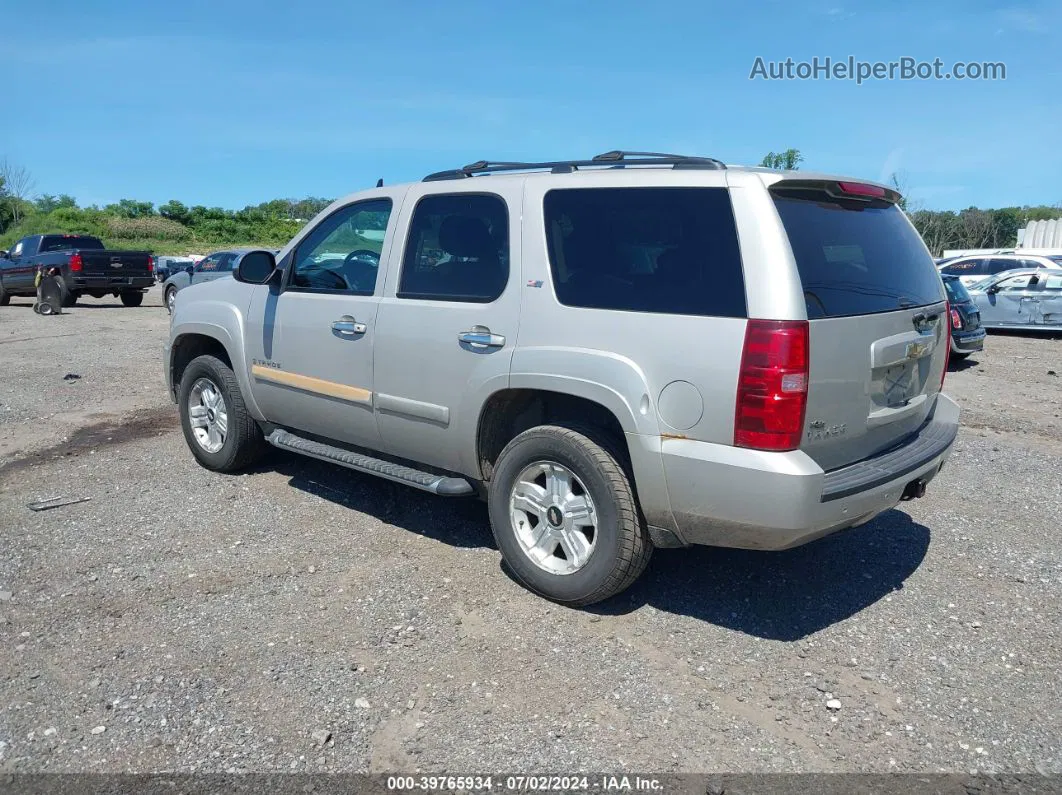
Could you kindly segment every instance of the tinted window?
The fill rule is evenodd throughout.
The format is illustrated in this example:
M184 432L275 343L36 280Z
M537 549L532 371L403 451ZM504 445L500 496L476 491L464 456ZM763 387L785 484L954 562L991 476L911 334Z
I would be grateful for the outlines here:
M495 300L504 291L509 275L508 213L504 200L497 196L458 194L425 197L418 204L411 220L408 241L405 249L398 297L485 303Z
M293 259L294 265L290 284L290 288L320 291L335 291L361 295L372 295L375 290L384 238L392 209L392 200L384 198L360 202L341 208L326 218L299 243Z
M202 260L195 269L198 272L213 272L218 270L219 264L225 254L221 252L210 255Z
M52 251L71 249L94 250L100 250L104 248L102 242L96 238L88 236L64 235L49 235L42 238L39 250L40 253Z
M795 256L803 287L809 319L868 314L930 304L943 300L942 286L936 269L921 239L899 208L884 201L835 200L817 191L779 192L773 197Z
M1018 267L1029 268L1041 268L1046 267L1039 260L1022 260L1019 262L1015 263L1010 266L1012 268Z
M987 261L987 268L986 272L990 275L996 274L1008 270L1024 267L1039 267L1036 263L1027 265L1020 260L1010 259L993 258Z
M984 267L987 260L979 259L969 259L952 263L942 269L941 273L946 275L967 276L978 276L989 275L986 268Z
M971 300L970 295L960 280L956 278L945 278L943 281L949 301L954 304L967 302Z
M546 194L544 207L547 241L555 292L560 303L571 306L629 311L731 317L746 317L745 288L736 231L728 190L721 188L592 188L553 190Z
M225 254L220 260L217 267L217 271L222 272L232 272L237 255L231 252Z
M1023 291L1030 286L1030 280L1035 277L1030 274L1024 274L1003 279L997 284L997 288L1001 291Z

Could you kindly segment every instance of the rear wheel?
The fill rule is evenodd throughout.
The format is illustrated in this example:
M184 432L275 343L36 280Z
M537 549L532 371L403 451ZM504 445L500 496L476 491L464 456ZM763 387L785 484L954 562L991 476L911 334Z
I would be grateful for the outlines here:
M604 600L624 590L637 579L647 564L653 550L628 477L616 454L581 430L559 426L540 426L520 434L505 447L496 463L488 497L490 518L496 541L507 563L521 582L543 596L573 606L587 605Z
M142 292L136 291L126 291L120 293L120 299L123 305L127 307L138 307L142 304L144 295Z
M229 473L238 471L260 459L267 448L261 429L248 411L234 373L226 364L214 356L202 355L190 362L182 376L178 393L181 422L187 444L200 464L208 469Z
M77 302L78 298L78 294L70 290L62 279L57 279L59 284L61 301L62 307L66 308L73 307Z

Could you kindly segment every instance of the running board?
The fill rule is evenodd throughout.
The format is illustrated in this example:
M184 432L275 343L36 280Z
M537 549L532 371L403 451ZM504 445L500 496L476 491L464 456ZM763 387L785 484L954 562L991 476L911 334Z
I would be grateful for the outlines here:
M410 486L442 496L467 496L475 493L472 484L464 478L438 475L411 468L301 437L284 430L276 429L266 437L266 441L280 449L287 450Z

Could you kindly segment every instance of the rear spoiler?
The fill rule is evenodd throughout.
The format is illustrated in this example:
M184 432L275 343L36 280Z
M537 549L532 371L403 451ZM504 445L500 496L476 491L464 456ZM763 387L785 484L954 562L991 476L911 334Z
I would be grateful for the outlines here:
M902 198L901 194L893 189L879 184L841 179L783 179L769 185L769 190L824 192L832 198L839 199L871 202L876 200L898 205Z

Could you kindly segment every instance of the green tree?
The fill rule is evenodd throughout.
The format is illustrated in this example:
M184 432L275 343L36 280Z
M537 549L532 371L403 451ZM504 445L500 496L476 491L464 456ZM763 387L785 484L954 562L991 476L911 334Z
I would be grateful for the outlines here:
M799 164L805 160L798 149L790 148L780 153L770 152L762 159L760 166L777 170L799 170Z
M36 210L41 213L50 213L57 209L64 208L72 208L77 206L76 201L73 197L67 194L61 194L57 196L47 194L43 194L35 200Z

